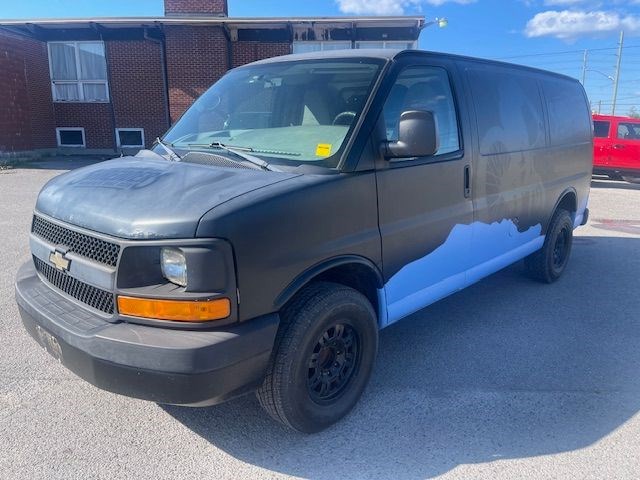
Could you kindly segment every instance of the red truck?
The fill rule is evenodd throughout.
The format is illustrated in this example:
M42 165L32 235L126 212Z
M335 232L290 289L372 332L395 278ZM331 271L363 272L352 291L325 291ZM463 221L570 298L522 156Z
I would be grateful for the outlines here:
M606 175L615 180L624 180L635 183L640 183L640 119L625 117L593 114L594 132L594 168L593 173L599 175Z

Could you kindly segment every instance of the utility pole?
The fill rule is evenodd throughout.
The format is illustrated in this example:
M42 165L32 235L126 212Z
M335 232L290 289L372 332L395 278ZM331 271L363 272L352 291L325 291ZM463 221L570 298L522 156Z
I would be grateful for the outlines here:
M586 78L587 64L588 54L588 50L584 50L583 60L582 71L581 82L584 88Z
M617 60L615 78L614 83L612 103L612 115L615 115L616 106L618 90L620 75L620 71L622 56L624 36L624 31L621 31L620 34L619 47L618 49Z

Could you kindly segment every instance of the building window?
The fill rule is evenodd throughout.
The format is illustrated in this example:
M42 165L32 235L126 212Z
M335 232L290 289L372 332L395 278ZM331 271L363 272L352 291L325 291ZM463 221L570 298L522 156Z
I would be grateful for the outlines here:
M293 53L305 53L323 51L334 50L351 49L353 44L349 41L293 41ZM411 41L384 41L359 41L355 42L355 48L360 49L372 48L375 49L417 49L417 42Z
M118 128L116 130L117 146L123 148L144 148L145 144L144 139L144 130L141 128Z
M351 49L352 45L350 41L293 41L293 53L307 53L311 52L335 50Z
M56 128L57 144L61 147L85 147L86 145L84 128L80 127L66 127L62 128Z
M355 48L360 49L397 49L401 50L408 49L413 49L417 48L417 42L409 41L357 41Z
M103 42L95 41L85 41L81 42L48 42L50 73L54 101L61 102L108 102L109 100L105 51Z

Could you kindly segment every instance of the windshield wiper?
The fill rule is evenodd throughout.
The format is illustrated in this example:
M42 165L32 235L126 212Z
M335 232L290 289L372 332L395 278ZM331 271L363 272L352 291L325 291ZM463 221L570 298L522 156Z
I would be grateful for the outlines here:
M169 156L170 160L173 161L181 161L182 159L174 150L170 148L168 144L167 144L159 137L156 138L156 143L162 147Z
M250 147L232 146L219 142L214 142L207 144L188 144L189 147L196 146L194 147L218 148L229 152L241 158L266 170L274 171L278 171L267 162L245 152L251 152L254 150Z

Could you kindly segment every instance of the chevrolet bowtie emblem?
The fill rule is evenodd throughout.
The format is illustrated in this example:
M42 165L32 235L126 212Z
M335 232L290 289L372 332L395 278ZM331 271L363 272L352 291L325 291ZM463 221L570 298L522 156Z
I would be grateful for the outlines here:
M52 251L49 257L49 261L59 270L64 271L68 271L70 264L70 260L65 257L63 253L57 250L53 252Z

